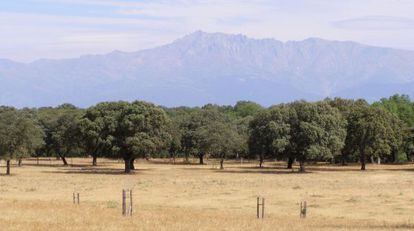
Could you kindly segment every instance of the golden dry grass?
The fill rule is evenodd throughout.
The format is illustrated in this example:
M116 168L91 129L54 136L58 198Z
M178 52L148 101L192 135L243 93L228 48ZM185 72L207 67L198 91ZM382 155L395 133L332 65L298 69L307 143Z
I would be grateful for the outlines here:
M212 163L202 166L194 165L168 164L161 160L146 161L140 160L136 165L137 169L133 175L121 175L123 164L112 160L99 160L98 167L89 167L90 159L73 159L74 167L61 167L59 161L53 161L49 167L49 161L42 161L40 166L36 166L34 160L25 160L23 167L12 167L12 176L0 175L0 230L335 230L414 230L414 165L368 165L368 171L364 172L358 171L358 166L343 167L318 165L308 166L308 174L299 174L284 169L284 163L266 163L266 169L258 169L255 163L245 163L227 162L223 171L212 168ZM121 192L122 188L134 188L134 217L121 217ZM262 220L256 219L256 197L259 195L266 198L266 217ZM299 203L302 199L308 202L308 215L306 219L299 219ZM72 205L72 191L80 192L81 205ZM0 171L5 172L3 161Z

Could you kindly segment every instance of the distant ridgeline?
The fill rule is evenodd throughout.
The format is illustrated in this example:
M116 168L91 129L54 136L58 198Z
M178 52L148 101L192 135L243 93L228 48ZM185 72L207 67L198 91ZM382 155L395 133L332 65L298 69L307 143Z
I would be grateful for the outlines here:
M159 47L133 52L116 51L101 55L85 55L77 58L65 59L42 59L29 63L23 63L0 59L0 105L12 105L18 108L57 105L63 102L70 102L81 107L88 107L99 102L120 100L131 101L139 99L171 107L183 105L202 105L213 102L217 104L233 104L239 100L250 100L266 106L277 103L288 102L298 99L303 99L311 101L321 100L326 97L363 98L370 102L395 93L414 95L414 51L371 46L349 41L333 41L316 38L311 38L300 41L291 41L283 42L273 39L253 39L245 36L219 33L207 33L198 31Z
M196 157L202 165L206 156L218 159L223 170L225 159L258 159L261 167L266 159L287 161L287 168L292 168L295 163L299 164L299 171L304 172L306 162L321 161L344 164L357 162L361 164L361 170L365 170L366 162L401 163L413 160L414 146L414 104L407 95L395 95L370 104L363 100L353 100L337 98L314 102L296 101L291 103L275 105L267 108L250 101L240 101L234 106L223 106L208 104L202 107L182 107L166 108L142 101L126 102L103 102L85 109L78 108L70 104L64 104L57 107L50 107L17 109L10 107L0 107L0 158L7 161L7 174L10 174L10 160L16 159L20 162L25 157L59 157L64 165L68 165L66 158L76 156L91 156L93 165L97 165L97 157L124 159L126 174L135 169L134 162L135 158L164 157L174 159L178 156L188 163L190 157Z

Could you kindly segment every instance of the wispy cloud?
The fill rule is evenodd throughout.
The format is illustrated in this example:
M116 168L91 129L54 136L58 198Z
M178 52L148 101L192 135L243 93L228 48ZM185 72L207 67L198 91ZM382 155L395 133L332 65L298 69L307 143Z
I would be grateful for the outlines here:
M414 19L408 18L399 17L385 16L367 16L337 21L333 23L334 26L342 29L361 30L403 30L407 29L410 30L414 30Z

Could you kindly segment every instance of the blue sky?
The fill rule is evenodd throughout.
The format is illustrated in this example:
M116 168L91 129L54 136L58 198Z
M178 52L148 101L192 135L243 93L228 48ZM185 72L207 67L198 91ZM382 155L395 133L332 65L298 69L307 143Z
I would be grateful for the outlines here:
M83 54L98 54L110 52L114 50L134 51L164 44L197 30L209 32L241 33L254 38L273 38L283 41L305 39L309 37L318 37L334 40L351 40L367 44L414 50L414 1L410 0L251 0L192 0L135 0L0 0L0 57L26 62L41 58L59 58L76 57Z

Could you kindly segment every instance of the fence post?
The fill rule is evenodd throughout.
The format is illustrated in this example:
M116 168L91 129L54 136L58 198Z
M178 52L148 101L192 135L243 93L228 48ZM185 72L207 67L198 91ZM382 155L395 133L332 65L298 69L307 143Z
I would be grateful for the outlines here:
M130 190L130 209L129 213L130 211L130 216L132 216L133 210L133 203L132 190Z
M307 208L307 202L305 201L301 201L300 206L300 218L306 218Z
M73 204L78 204L79 206L80 202L80 194L77 192L73 192Z
M262 198L262 203L260 203L260 197L257 197L257 218L261 218L260 217L263 219L264 218L265 210L265 198L262 197L261 200ZM261 207L261 216L260 213L260 205Z
M265 198L262 198L262 220L264 218L265 204Z
M126 192L124 188L122 191L122 215L124 215L125 217L126 213Z

